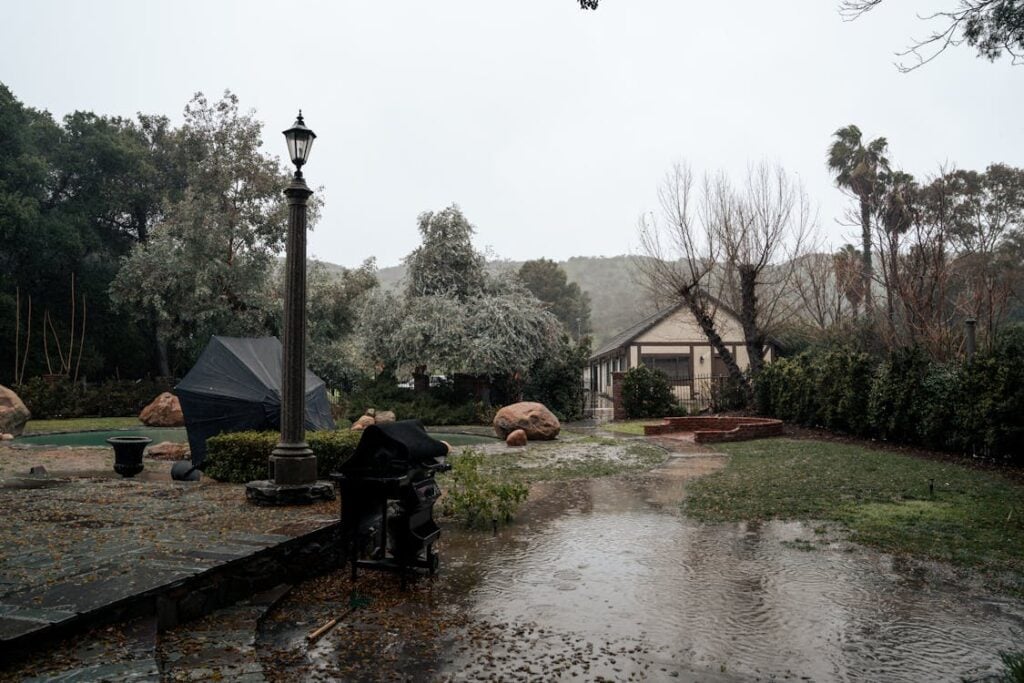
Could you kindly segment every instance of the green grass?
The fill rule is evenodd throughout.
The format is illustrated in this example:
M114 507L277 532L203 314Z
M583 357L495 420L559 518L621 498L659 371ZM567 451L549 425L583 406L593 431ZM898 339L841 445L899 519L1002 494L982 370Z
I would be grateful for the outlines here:
M647 425L657 425L662 424L662 420L636 420L632 421L613 422L602 424L601 428L607 431L637 436L644 436L644 431L643 427Z
M24 434L58 432L69 432L93 430L105 430L138 427L143 426L137 417L107 417L103 418L77 418L67 419L31 420L25 425Z
M685 506L688 513L706 521L781 519L825 520L840 523L850 530L852 540L892 553L906 553L994 571L1009 571L1024 576L1024 487L999 475L950 464L845 444L779 439L715 445L731 456L726 468L692 483ZM929 480L934 480L934 495L929 495Z
M512 451L487 454L484 470L502 481L520 481L524 483L571 479L585 479L644 471L664 462L669 455L657 446L642 442L626 443L612 439L596 437L584 437L558 442L532 442L525 451ZM566 448L583 451L586 457L557 459L557 451ZM612 450L621 457L612 457Z

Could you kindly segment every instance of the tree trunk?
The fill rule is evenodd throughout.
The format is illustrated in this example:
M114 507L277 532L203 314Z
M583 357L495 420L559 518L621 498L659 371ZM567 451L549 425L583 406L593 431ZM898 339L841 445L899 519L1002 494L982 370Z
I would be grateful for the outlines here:
M702 330L728 370L729 377L742 388L748 403L753 403L753 390L748 378L741 371L735 358L718 333L715 327L714 320L708 312L700 296L691 289L685 289L680 291L681 296L700 326Z
M415 367L413 371L414 389L414 393L426 393L429 388L429 376L427 373L427 365L420 365Z
M872 255L872 242L870 212L870 205L868 197L861 195L860 201L862 232L862 278L864 309L865 317L871 317L873 310L872 284L873 278Z
M171 376L167 341L161 333L159 327L159 323L155 320L155 315L151 315L150 324L154 344L153 349L153 368L157 376L166 378Z
M757 271L749 265L739 266L741 305L740 318L749 360L750 376L754 382L764 367L764 337L759 330L756 321L757 302L756 291Z

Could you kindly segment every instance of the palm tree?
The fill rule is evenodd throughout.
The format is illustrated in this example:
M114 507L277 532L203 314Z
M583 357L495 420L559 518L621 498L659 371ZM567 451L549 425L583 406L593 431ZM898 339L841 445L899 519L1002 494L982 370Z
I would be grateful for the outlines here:
M834 132L834 142L829 147L827 164L839 187L849 191L859 199L862 233L862 266L861 273L865 314L870 315L872 308L872 297L871 286L873 278L871 216L889 169L889 161L886 156L887 140L880 136L864 146L860 129L852 124Z

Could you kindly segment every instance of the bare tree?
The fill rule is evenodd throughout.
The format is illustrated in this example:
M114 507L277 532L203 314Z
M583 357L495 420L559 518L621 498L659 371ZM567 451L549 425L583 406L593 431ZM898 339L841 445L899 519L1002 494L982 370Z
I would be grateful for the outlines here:
M718 309L718 300L710 291L713 285L712 275L722 256L722 246L715 233L716 193L708 177L697 191L700 195L695 204L695 180L689 165L677 163L665 177L658 191L660 214L643 216L639 220L638 231L642 258L635 259L635 265L647 289L657 298L682 302L688 309L724 363L732 379L742 385L747 382L734 356L719 334L715 321Z
M643 257L635 262L651 291L669 295L686 305L727 367L730 376L743 387L750 399L753 395L751 384L722 338L715 320L721 301L731 304L742 326L752 374L755 378L763 366L766 342L773 329L796 313L796 298L791 293L797 269L796 261L806 248L813 223L811 208L803 189L780 168L764 164L751 168L741 189L737 190L723 173L704 177L698 189L691 169L679 163L667 175L659 191L660 215L641 217L638 233Z
M745 186L739 193L730 192L726 184L719 185L715 227L724 251L726 272L735 272L738 280L728 288L726 296L736 306L743 330L752 375L756 377L763 367L766 346L770 332L789 320L797 313L796 299L792 294L799 259L806 251L814 220L808 198L802 187L791 180L783 168L763 163L748 170Z

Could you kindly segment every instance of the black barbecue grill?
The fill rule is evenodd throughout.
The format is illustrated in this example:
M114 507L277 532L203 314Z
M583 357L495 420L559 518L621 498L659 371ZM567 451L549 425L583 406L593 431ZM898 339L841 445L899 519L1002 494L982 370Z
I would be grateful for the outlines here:
M431 575L438 569L438 559L432 545L440 537L440 529L433 518L433 506L441 493L433 475L452 468L444 460L448 452L447 445L429 436L419 421L407 420L366 427L354 454L331 477L340 488L342 538L354 581L359 567L401 572L403 587L410 569L425 568Z

